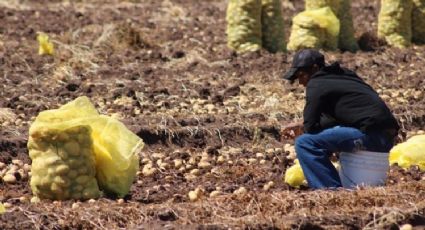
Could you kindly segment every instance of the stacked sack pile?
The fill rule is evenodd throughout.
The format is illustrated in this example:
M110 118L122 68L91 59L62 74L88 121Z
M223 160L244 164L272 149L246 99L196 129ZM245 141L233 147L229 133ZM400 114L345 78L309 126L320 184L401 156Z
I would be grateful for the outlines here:
M227 25L226 31L228 39L228 46L238 52L247 52L260 50L264 45L264 48L271 52L285 51L284 32L282 12L280 0L229 0L226 17Z
M333 50L338 48L345 51L345 50L353 52L357 51L359 48L354 35L354 29L351 11L351 0L306 0L305 9L307 10L294 17L290 40L288 43L288 50L297 50L305 48L313 48ZM324 7L329 7L331 12L323 10ZM336 34L337 29L333 28L338 24L338 33ZM314 14L310 12L322 12ZM302 37L308 35L308 39Z
M381 7L378 20L378 37L386 40L389 45L400 48L404 48L410 46L412 42L420 44L425 44L425 0L381 0Z
M122 197L127 194L134 179L139 166L139 159L138 152L143 146L142 140L136 135L130 131L120 122L104 115L99 115L87 97L81 97L57 109L44 111L39 114L30 128L28 146L30 158L32 159L31 178L30 184L34 195L39 198L57 200L78 199L83 200L100 197L104 191L107 195Z

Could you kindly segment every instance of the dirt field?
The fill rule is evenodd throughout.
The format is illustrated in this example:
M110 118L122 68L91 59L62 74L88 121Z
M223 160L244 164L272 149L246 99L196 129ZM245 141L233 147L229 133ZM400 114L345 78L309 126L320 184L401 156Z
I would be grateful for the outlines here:
M304 92L302 88L282 81L280 77L289 66L293 54L271 54L264 51L239 55L226 48L225 23L226 0L182 0L76 1L72 4L57 0L0 0L0 161L10 166L21 164L16 159L30 165L30 160L26 146L29 126L40 111L55 108L79 96L87 95L101 113L117 117L147 143L141 154L141 169L149 160L158 168L155 174L149 176L139 173L129 195L123 200L104 198L94 201L78 202L70 201L29 203L32 196L27 172L16 175L17 181L14 185L0 181L0 202L8 203L8 211L0 216L0 229L270 229L397 229L401 225L409 223L417 229L425 229L425 174L413 167L406 171L392 165L386 187L364 188L354 191L312 191L307 188L292 189L282 181L283 173L293 162L293 140L281 139L280 129L283 125L302 118ZM379 1L356 0L352 6L357 37L363 50L357 53L326 52L327 61L340 61L343 65L356 71L377 90L394 112L402 127L399 142L425 128L424 72L425 46L416 46L403 50L388 47L375 37ZM37 31L48 33L57 47L54 57L38 56ZM291 17L303 9L303 1L283 1L287 38L289 34ZM203 191L203 195L196 203L189 200L188 193L197 188ZM199 165L200 159L208 159L209 165ZM182 166L176 165L175 160L187 162Z

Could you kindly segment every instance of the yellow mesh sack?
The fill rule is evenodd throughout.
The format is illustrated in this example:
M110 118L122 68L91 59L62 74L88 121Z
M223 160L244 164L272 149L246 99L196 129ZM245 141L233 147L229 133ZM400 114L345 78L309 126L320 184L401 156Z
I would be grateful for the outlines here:
M302 185L307 185L307 183L305 179L303 171L300 164L299 163L298 159L296 159L295 162L296 163L286 170L284 179L285 183L286 183L293 187L298 188Z
M301 166L298 159L295 159L294 164L286 170L284 180L284 182L288 184L292 187L299 188L301 185L308 186L308 184L306 180ZM340 166L339 162L332 162L333 166L339 171L340 170Z
M425 0L413 0L413 4L412 21L412 42L416 43L417 44L425 44Z
M318 9L324 7L330 7L334 13L340 21L340 31L339 35L338 48L342 50L345 50L353 52L358 51L359 47L356 40L354 35L355 33L354 29L352 16L351 11L351 0L306 0L306 10L311 10Z
M300 13L293 18L293 23L289 40L287 48L290 50L297 50L307 48L334 50L338 48L338 40L340 24L338 19L333 12L330 7L324 7L319 9L306 11Z
M418 135L412 137L405 142L399 144L395 146L391 149L389 159L391 165L397 163L400 167L404 168L408 168L413 165L418 165L421 171L425 171L425 135Z
M284 25L282 13L281 0L262 0L262 11L261 15L262 35L262 43L264 48L270 52L276 52L285 51L286 47L284 35Z
M32 174L30 184L34 195L43 199L59 200L76 199L83 199L98 198L100 193L96 179L95 163L93 151L93 147L90 136L92 131L89 126L82 125L64 129L48 128L31 129L28 145L30 158L32 159Z
M381 0L381 8L379 13L378 22L378 37L386 40L389 45L400 48L404 48L411 45L412 33L412 12L413 4L412 0Z
M233 49L239 52L247 52L260 50L262 46L261 12L261 0L229 0L226 16L227 26L226 30L227 36L227 41L228 47Z
M80 126L88 127L91 134L84 138L80 137L81 141L86 141L92 143L92 155L95 160L96 178L100 189L109 194L121 197L125 196L128 192L139 167L139 158L137 153L143 146L143 141L136 135L130 131L120 122L110 117L103 115L99 115L96 110L87 97L80 97L57 109L44 111L39 114L30 128L30 135L31 137L39 131L52 130L59 133ZM52 138L52 145L57 143Z
M100 188L108 194L113 194L122 197L127 194L134 180L136 174L139 169L139 159L138 152L143 146L142 140L136 135L126 128L124 124L114 119L104 115L101 115L97 118L88 120L93 128L93 132L92 136L93 140L96 163L97 179Z

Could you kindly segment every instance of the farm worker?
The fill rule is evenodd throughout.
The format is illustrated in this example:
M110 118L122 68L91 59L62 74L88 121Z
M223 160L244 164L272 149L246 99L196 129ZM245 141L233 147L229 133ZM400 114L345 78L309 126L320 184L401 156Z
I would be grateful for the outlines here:
M367 84L354 72L342 67L336 62L330 65L326 65L324 56L318 51L310 49L298 51L294 56L291 69L282 77L292 83L297 79L300 84L306 87L306 102L303 114L303 123L293 123L283 128L283 132L292 131L302 127L305 133L296 138L295 148L299 161L309 185L313 189L342 187L339 175L328 156L335 152L354 152L358 150L364 150L378 152L389 152L393 145L399 129L399 125L387 106L371 86Z

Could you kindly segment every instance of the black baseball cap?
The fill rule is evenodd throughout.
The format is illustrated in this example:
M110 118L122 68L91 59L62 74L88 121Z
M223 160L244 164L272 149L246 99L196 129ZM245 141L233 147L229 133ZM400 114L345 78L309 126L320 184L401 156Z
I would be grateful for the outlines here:
M316 64L320 67L324 66L325 64L325 60L324 55L319 52L319 51L311 49L304 49L299 51L294 55L291 67L289 71L283 76L283 78L292 82L296 79L296 72L300 69L298 68L306 67L310 67Z

